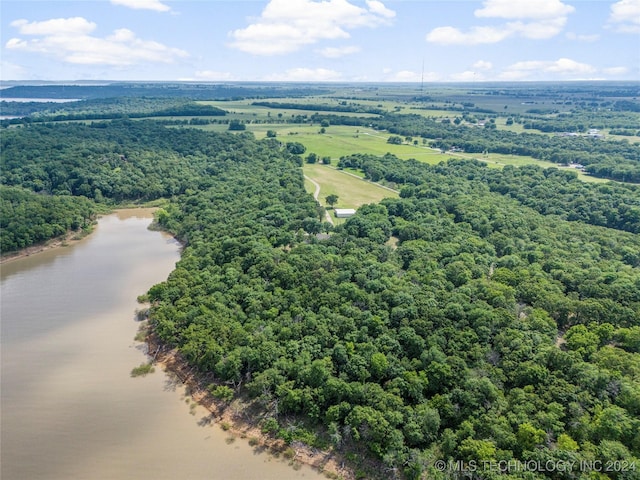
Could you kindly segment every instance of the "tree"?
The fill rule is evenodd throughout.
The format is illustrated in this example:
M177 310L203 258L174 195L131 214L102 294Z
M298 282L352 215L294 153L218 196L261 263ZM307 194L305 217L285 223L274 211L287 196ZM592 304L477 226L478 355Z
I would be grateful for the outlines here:
M535 427L530 422L526 422L519 425L516 436L519 446L523 451L528 450L532 450L539 445L545 440L545 431Z
M314 164L317 163L318 159L318 155L317 154L312 152L311 154L310 152L306 158L306 162L310 164Z
M287 142L286 146L286 150L290 153L297 155L301 155L305 153L306 149L306 147L302 144L298 142Z
M403 143L402 137L395 135L393 135L388 138L387 143L397 145L399 145Z
M229 130L232 131L241 131L246 130L246 125L240 121L238 120L231 120L229 123Z
M234 390L228 386L224 385L217 386L213 385L210 387L210 391L214 397L225 402L226 403L230 403L234 396Z
M339 198L338 195L333 194L329 194L325 199L326 203L332 207L337 203Z
M389 363L386 357L383 353L377 352L372 355L370 364L371 366L371 372L374 378L379 379L383 378L388 370Z
M577 325L570 328L565 335L566 344L569 350L576 351L585 358L588 358L597 351L598 345L600 340L597 334L591 331L589 331L585 325Z
M267 138L276 138L277 134L276 131L272 130L267 130L266 135Z

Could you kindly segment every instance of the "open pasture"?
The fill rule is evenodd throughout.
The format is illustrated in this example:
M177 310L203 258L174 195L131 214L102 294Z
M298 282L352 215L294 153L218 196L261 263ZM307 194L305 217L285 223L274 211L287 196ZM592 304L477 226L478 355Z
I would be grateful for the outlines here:
M365 204L376 203L385 198L398 198L398 193L374 183L370 182L350 173L329 166L318 164L304 164L303 171L306 176L320 185L320 192L318 198L320 204L326 207L325 197L335 193L339 198L336 208L357 208ZM316 188L311 181L305 180L305 186L312 195Z

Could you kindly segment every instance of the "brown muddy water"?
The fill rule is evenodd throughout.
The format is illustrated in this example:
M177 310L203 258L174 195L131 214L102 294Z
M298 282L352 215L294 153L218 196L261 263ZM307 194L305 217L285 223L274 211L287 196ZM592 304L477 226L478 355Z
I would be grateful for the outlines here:
M113 480L166 479L221 480L316 479L325 477L305 466L296 471L285 462L251 447L245 439L232 439L217 425L209 423L207 410L190 405L182 387L160 370L146 377L130 378L131 369L146 360L143 345L133 340L139 326L134 318L137 296L167 277L179 258L179 245L167 235L146 229L151 220L151 211L137 209L118 212L101 218L95 232L77 244L47 251L7 263L1 267L1 304L0 477L4 480Z

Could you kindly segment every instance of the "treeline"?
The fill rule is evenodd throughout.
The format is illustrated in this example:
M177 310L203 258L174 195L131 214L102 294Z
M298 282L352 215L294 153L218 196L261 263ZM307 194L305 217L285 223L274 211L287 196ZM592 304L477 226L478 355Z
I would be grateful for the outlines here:
M0 186L0 252L4 254L22 248L59 236L63 235L69 231L77 231L89 229L95 216L96 210L94 203L83 197L59 196L42 195L17 187Z
M371 155L357 154L343 157L339 160L338 167L359 169L371 180L377 182L383 180L396 188L423 184L427 178L459 175L482 188L486 185L489 190L512 198L544 215L557 215L564 219L636 233L640 233L640 187L633 185L613 184L589 184L580 180L575 172L546 169L531 165L521 167L505 166L502 170L489 168L486 163L475 161L452 160L435 165L426 165L415 160L403 161L390 154L380 157Z
M304 188L299 169L274 140L249 150L250 156L229 161L219 154L210 159L213 174L196 191L178 197L158 218L161 224L189 241L181 260L167 281L150 288L152 325L162 340L176 347L195 367L215 379L210 390L222 397L243 392L251 396L262 411L262 429L290 442L299 441L376 457L381 463L380 478L401 472L409 478L440 475L433 467L435 460L471 462L525 461L594 463L615 460L628 469L609 476L632 479L631 467L640 454L640 241L637 234L566 220L551 212L543 214L475 178L484 172L478 164L466 171L461 161L432 167L416 163L412 185L403 189L401 198L359 208L358 214L336 229L328 240L315 240L320 217ZM591 472L539 473L535 478L589 478ZM529 176L507 171L502 180L514 182L516 191ZM508 478L531 478L527 472L509 472ZM558 209L565 199L557 196L548 203ZM536 176L527 187L533 189L543 179ZM533 193L539 201L546 192Z
M121 97L115 98L106 98L79 100L72 100L60 102L34 101L24 102L14 101L10 98L3 98L1 104L3 115L26 115L33 114L51 116L51 115L99 113L112 114L147 113L190 103L190 101L182 98Z
M625 105L629 108L625 110L616 110L613 106L593 108L594 107L574 107L573 111L569 113L562 113L555 115L537 117L523 116L521 122L525 129L535 129L545 132L586 132L590 129L611 130L612 135L618 129L637 131L638 116L630 105Z
M623 182L629 182L640 183L640 176L638 172L638 168L634 165L626 163L618 163L614 161L607 161L607 162L592 164L587 166L585 170L590 174L597 177L616 179Z
M386 113L386 110L381 108L367 106L355 103L347 103L346 101L342 101L334 105L307 103L284 102L262 101L254 101L251 105L268 107L273 109L304 110L316 111L341 112L367 113L380 115Z
M0 125L4 127L12 125L61 121L84 120L110 120L115 119L182 116L196 116L209 117L226 115L226 111L210 105L180 100L144 99L109 99L105 100L92 100L84 102L75 102L62 106L58 103L53 106L47 102L38 110L25 117L1 120ZM12 112L11 115L26 109L15 102L5 106L3 101L3 112ZM30 103L27 108L35 109L38 107Z

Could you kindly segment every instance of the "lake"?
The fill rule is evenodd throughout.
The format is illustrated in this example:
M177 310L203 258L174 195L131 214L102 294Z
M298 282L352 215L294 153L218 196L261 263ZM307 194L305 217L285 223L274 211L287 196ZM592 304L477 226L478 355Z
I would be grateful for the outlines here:
M218 426L207 421L209 412L191 404L182 387L160 370L145 377L130 378L131 369L146 361L144 345L133 340L139 325L135 320L136 297L167 277L179 258L179 244L162 232L148 230L152 213L149 209L122 210L100 219L94 233L74 245L46 251L4 264L1 269L1 357L2 373L1 406L2 416L0 477L4 480L71 479L138 480L142 478L211 480L220 479L273 479L326 478L306 465L296 471L285 462L251 447L245 439L233 439Z

